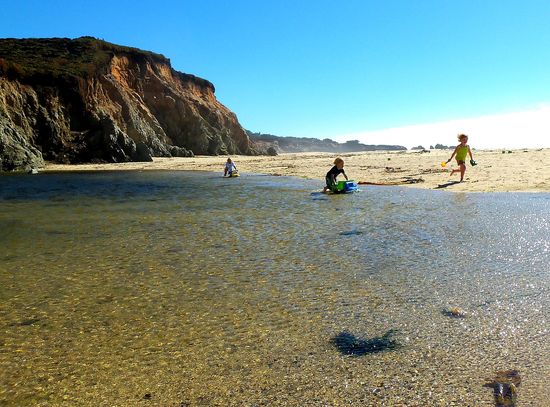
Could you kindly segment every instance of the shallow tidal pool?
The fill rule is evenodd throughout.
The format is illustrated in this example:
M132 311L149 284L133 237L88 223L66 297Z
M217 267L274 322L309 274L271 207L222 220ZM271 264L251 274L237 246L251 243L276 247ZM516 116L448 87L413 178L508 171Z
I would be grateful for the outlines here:
M494 406L498 397L498 372L515 371L522 381L515 388L518 406L548 406L550 400L550 194L462 194L391 187L368 187L349 195L320 195L321 181L251 175L226 180L212 173L135 171L1 176L0 186L0 405L138 406Z

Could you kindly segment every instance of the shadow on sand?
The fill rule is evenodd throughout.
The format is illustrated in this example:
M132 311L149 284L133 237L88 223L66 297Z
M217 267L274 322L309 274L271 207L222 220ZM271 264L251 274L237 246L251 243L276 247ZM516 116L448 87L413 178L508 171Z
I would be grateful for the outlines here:
M398 349L401 346L392 337L395 331L393 330L388 330L383 336L366 339L361 339L348 332L343 332L332 338L331 342L337 348L339 352L343 354L357 357L386 351Z
M447 187L461 183L461 181L452 181L442 184L440 184L436 187L433 189L440 189L447 188Z

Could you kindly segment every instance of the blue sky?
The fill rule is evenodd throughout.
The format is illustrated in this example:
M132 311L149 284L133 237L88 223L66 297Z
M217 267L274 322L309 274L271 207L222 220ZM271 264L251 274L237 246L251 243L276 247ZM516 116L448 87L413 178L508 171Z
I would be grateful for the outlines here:
M449 129L438 127L433 142L453 144L456 133L476 129L456 128L457 121L501 117L504 124L510 114L517 119L524 112L532 122L534 111L541 122L530 136L535 145L550 145L550 126L547 117L550 98L550 0L441 0L243 1L101 1L21 1L6 3L0 10L0 37L73 37L91 35L111 42L159 52L170 58L175 69L203 77L214 83L218 99L237 114L242 125L247 129L278 135L344 139L352 137L368 143L383 140L389 143L414 145L430 141L411 131L419 125L450 123ZM476 135L479 145L490 147L504 139L506 146L513 147L513 134L502 134L502 130L489 128L488 133Z

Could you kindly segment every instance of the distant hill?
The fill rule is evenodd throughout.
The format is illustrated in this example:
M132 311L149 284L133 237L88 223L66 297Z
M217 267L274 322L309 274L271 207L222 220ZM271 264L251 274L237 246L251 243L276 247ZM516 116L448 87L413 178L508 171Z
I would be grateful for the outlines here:
M246 130L248 136L255 149L260 152L271 155L275 155L279 153L321 152L342 153L369 151L383 151L381 150L393 151L406 150L406 147L397 145L368 145L360 143L358 140L353 140L343 143L339 143L328 138L324 139L301 137L282 137L269 134L257 133Z

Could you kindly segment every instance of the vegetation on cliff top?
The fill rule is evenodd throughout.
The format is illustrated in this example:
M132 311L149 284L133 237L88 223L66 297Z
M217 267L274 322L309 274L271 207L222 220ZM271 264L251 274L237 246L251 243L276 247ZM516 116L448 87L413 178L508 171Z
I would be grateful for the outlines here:
M108 69L110 61L114 55L131 57L131 60L170 65L170 60L162 55L130 47L113 44L93 37L86 36L74 39L62 38L0 39L0 76L27 81L44 77L63 78L78 77L87 78L106 73ZM194 76L174 71L181 79L195 82L203 86L214 87L209 81Z

